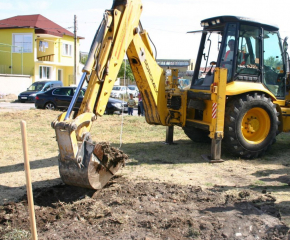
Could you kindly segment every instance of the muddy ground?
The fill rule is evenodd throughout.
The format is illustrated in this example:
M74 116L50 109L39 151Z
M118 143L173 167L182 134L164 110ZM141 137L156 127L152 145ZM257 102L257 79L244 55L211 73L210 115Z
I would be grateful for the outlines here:
M224 194L223 187L217 186L210 190L205 190L197 186L185 186L163 183L145 182L136 184L121 176L115 176L105 188L97 192L91 190L69 186L62 184L52 187L34 190L36 216L39 239L167 239L289 239L289 229L279 219L279 213L275 208L275 198L265 191L259 195L255 192L250 191L242 191L232 195ZM25 195L20 202L8 203L0 207L0 220L1 228L0 233L1 239L10 236L8 232L15 227L29 231L29 219Z
M48 141L47 137L38 139L30 153L34 159L31 163L33 179L34 200L38 235L38 239L142 239L146 240L163 239L280 239L289 240L289 224L283 221L289 219L289 200L288 196L290 182L289 173L289 156L284 149L288 149L288 140L278 139L275 150L265 159L257 161L228 160L221 164L210 164L202 162L195 151L206 146L199 145L192 151L195 155L181 155L193 146L189 141L168 147L158 142L152 142L152 136L149 141L137 146L130 144L123 147L129 155L125 168L119 171L113 179L101 190L97 191L64 185L60 180L57 170L57 159L55 141ZM0 239L30 239L30 226L25 189L25 180L22 175L23 165L19 146L16 136L13 141L1 148L0 186L1 199L0 214ZM51 115L45 124L40 122L35 131L30 128L30 138L35 139L46 130L41 127L50 124ZM44 119L43 112L36 111L16 113L28 121L34 115L39 119ZM104 126L100 120L100 128L112 127L117 118L109 117L103 119ZM9 141L8 135L19 130L14 123L8 133L2 131L2 140ZM17 115L12 112L4 116L2 125L14 120ZM188 161L179 162L171 160L176 154L178 150L183 159L187 157ZM140 121L132 118L140 128L144 128ZM103 130L106 140L109 135ZM53 139L54 134L50 133L49 137ZM44 147L36 145L44 143Z
M34 190L34 198L38 233L40 239L188 239L289 239L289 228L281 222L281 216L275 207L275 198L265 188L260 195L247 189L230 194L224 192L222 186L216 186L209 190L205 190L198 186L182 186L175 184L151 182L150 181L135 183L119 175L115 175L104 189L96 191L87 189L69 186L62 184L47 188ZM27 206L26 195L18 202L7 203L0 207L1 239L25 238L29 237L29 219ZM108 169L120 162L123 166L129 157L121 151L104 142L99 144L94 152ZM15 229L21 229L26 235L19 236Z

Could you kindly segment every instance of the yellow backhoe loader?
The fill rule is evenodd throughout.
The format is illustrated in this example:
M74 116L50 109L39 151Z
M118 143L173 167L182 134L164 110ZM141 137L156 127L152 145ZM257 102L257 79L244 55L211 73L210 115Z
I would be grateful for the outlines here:
M178 78L178 71L172 68L170 76L156 62L148 35L140 23L140 17L143 7L141 0L114 0L112 8L105 11L103 19L95 35L83 73L81 80L71 103L67 111L59 116L51 125L55 130L60 153L59 164L60 175L63 181L68 184L97 189L102 188L120 167L121 163L115 161L103 163L100 147L92 141L89 133L93 122L103 115L112 89L126 53L138 87L142 95L147 123L166 126L166 142L172 143L174 126L181 127L189 138L195 141L211 141L210 161L219 161L221 157L221 143L233 154L246 158L255 158L265 153L275 141L276 135L281 132L290 130L289 79L286 72L289 58L287 52L287 39L281 41L278 27L251 19L233 16L220 16L207 19L201 21L202 30L190 33L200 32L201 39L193 76L188 88L180 88ZM85 80L88 84L87 89L80 108L76 114L72 110Z

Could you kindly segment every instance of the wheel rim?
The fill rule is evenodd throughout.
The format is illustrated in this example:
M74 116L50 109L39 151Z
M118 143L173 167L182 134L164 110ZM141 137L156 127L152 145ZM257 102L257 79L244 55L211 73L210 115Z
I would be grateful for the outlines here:
M54 106L52 103L48 103L47 105L46 103L46 109L53 110L54 110L55 107Z
M244 138L247 142L254 144L258 144L264 141L269 133L270 131L271 122L268 114L264 109L260 108L251 108L245 115L242 120L241 130Z

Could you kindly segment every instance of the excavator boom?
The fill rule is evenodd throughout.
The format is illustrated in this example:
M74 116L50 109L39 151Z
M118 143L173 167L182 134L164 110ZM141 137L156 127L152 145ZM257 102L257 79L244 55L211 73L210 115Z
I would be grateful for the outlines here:
M103 154L98 154L101 150L100 146L93 141L90 136L90 131L93 121L104 114L109 97L126 52L127 53L136 81L138 87L142 95L144 103L147 123L154 124L170 125L174 118L180 118L181 114L177 113L172 114L167 107L167 95L165 83L165 72L156 62L149 42L147 33L140 26L140 17L142 10L141 0L115 0L111 9L105 11L103 19L95 35L86 64L83 69L83 74L77 89L68 110L59 116L51 125L55 130L60 153L59 162L59 167L61 178L66 184L79 186L96 189L102 188L124 163L122 161L118 162L105 162L99 157ZM78 112L74 113L72 110L78 97L80 91L85 81L89 82L82 103ZM168 88L172 92L172 85Z

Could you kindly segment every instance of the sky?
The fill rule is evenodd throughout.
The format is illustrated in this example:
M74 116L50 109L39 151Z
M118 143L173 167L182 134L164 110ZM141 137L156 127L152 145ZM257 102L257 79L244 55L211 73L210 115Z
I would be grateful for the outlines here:
M201 20L215 16L226 15L231 15L242 16L256 19L279 26L280 30L280 34L282 38L287 36L290 38L289 14L290 8L290 0L245 0L241 1L233 0L208 0L204 1L200 0L143 0L143 11L141 16L141 20L144 30L145 28L157 49L157 59L195 59L199 44L200 34L189 34L186 32L201 29L200 24ZM74 14L77 18L77 35L86 38L80 41L80 50L84 52L88 52L95 33L102 19L104 11L111 8L113 0L82 0L84 1L66 0L0 0L0 19L10 18L19 15L23 15L40 14L72 32L73 30Z

